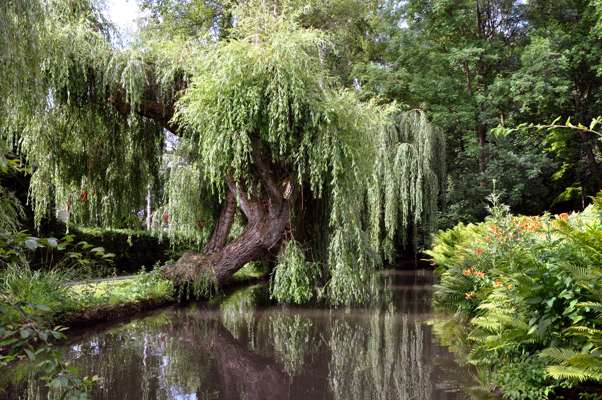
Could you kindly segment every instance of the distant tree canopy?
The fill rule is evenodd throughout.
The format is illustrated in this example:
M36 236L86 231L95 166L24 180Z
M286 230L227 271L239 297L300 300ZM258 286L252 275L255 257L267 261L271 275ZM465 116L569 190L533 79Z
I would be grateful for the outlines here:
M602 142L594 135L568 130L541 130L500 137L492 130L498 126L513 127L522 123L547 124L559 117L587 125L596 117L602 115L601 78L600 2L596 0L525 1L513 0L411 0L383 2L373 31L377 32L369 62L355 64L355 73L367 98L376 95L423 109L434 123L443 129L447 137L449 181L448 207L443 216L443 224L454 225L458 220L471 221L482 219L486 213L484 197L491 191L494 178L503 200L517 212L536 214L552 208L557 211L583 207L602 186Z
M2 7L0 16L11 23L0 32L3 68L1 74L0 126L7 145L21 153L33 168L29 195L38 221L50 211L65 207L73 220L111 226L141 208L149 189L162 194L160 220L173 231L180 229L196 230L206 244L202 252L187 252L165 272L173 279L201 291L209 284L224 284L239 268L252 261L278 260L277 275L293 267L286 254L294 254L298 273L288 274L283 287L325 285L333 303L365 301L370 274L385 256L392 261L396 247L404 243L411 227L421 224L425 232L432 228L445 178L440 157L444 148L442 133L430 125L422 111L402 112L396 105L379 105L377 101L360 101L357 89L345 89L350 63L357 56L346 35L356 35L356 9L349 2L311 3L253 1L238 5L196 2L149 1L144 4L151 11L148 23L129 49L118 49L111 43L112 31L95 2L82 0L13 1ZM326 232L326 252L312 251L309 225ZM177 137L165 163L165 129ZM347 23L331 25L320 17L324 11ZM302 250L285 252L278 255L288 241ZM239 220L243 230L233 233L234 220ZM15 40L25 45L5 52ZM317 203L325 212L312 212Z

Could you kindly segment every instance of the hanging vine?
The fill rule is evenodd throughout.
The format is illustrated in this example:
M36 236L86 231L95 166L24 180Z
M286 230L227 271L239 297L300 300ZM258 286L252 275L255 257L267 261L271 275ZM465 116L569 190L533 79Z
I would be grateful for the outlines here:
M400 237L404 247L408 244L408 227L420 225L425 235L425 242L429 241L428 234L433 232L436 226L437 211L444 201L442 197L445 181L445 139L443 133L430 123L423 112L418 109L397 114L385 128L379 138L378 151L370 189L372 241L389 261L393 261L394 251L397 246L396 237Z

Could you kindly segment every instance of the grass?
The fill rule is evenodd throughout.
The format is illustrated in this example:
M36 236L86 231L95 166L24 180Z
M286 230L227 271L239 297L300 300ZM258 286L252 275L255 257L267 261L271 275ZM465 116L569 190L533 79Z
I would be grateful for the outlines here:
M247 264L233 275L232 280L235 282L243 282L260 279L266 277L268 273L265 266L258 262L253 262Z
M149 300L167 300L171 299L173 292L173 287L172 282L145 272L132 276L133 277L106 280L98 282L82 283L70 286L67 290L67 295L79 303L83 309L104 306L112 306Z
M174 286L170 281L162 277L158 271L147 272L143 271L128 277L122 277L72 283L75 277L69 273L56 270L44 271L32 271L29 267L19 266L14 266L6 269L0 273L0 290L3 302L12 303L27 303L46 306L42 318L53 324L59 324L66 319L70 319L75 314L88 312L97 309L104 309L123 305L148 301L167 301L172 299L174 295ZM243 282L259 279L267 275L265 269L261 264L253 263L246 266L236 273L232 279L236 282Z
M27 267L16 266L8 268L0 273L0 302L7 304L26 304L43 305L43 310L38 317L48 324L60 324L67 320L73 320L73 316L101 309L148 301L158 302L171 300L174 290L172 283L161 277L158 271L147 272L143 271L130 277L71 284L73 276L57 270L45 271L32 271ZM13 315L3 315L0 322L4 324L15 323L22 317L12 312Z
M41 316L49 324L60 324L67 320L73 320L73 315L88 313L100 309L104 309L149 301L160 302L172 300L175 292L172 282L162 277L158 271L147 272L143 271L128 277L122 277L72 283L74 277L68 273L52 270L43 272L39 271L33 271L26 267L18 266L7 268L0 275L0 290L3 294L1 301L15 304L20 302L43 305L45 310ZM233 275L234 282L244 282L260 279L267 275L265 267L257 263L250 263Z

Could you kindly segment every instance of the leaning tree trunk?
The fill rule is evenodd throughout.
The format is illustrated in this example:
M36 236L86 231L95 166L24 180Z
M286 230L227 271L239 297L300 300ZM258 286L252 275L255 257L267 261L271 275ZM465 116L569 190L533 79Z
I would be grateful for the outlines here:
M261 185L259 192L248 193L231 179L226 178L228 190L225 197L220 215L211 238L201 253L191 251L184 253L175 265L164 266L164 274L178 285L195 281L204 274L208 273L212 274L218 286L227 283L234 273L249 262L263 259L277 253L285 238L286 233L290 228L290 209L296 190L285 168L273 164L257 139L253 144L253 164L250 172ZM178 136L180 131L177 121L173 119L176 97L169 103L162 103L156 85L147 85L142 100L136 107L132 107L127 101L125 89L117 90L107 100L118 112L127 117L131 111L152 120ZM229 243L227 242L237 208L241 210L248 221L241 235ZM181 93L186 89L185 79L175 83L176 92Z
M164 274L178 285L197 281L201 277L211 277L218 287L228 283L233 274L249 262L263 259L277 254L290 228L290 209L294 187L289 178L277 179L276 166L270 165L257 150L254 154L253 172L261 184L261 188L257 193L251 194L244 190L231 179L226 180L228 189L219 218L209 241L201 253L191 251L185 252L175 264L164 268ZM237 206L246 218L247 223L241 234L231 242L227 243Z

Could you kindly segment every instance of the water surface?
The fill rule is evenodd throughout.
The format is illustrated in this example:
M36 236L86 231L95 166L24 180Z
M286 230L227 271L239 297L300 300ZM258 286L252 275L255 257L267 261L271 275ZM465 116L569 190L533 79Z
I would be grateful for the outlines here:
M434 339L427 321L431 318L430 309L433 276L429 271L387 272L385 279L389 288L377 306L365 309L341 309L295 308L260 304L266 299L265 288L261 286L250 287L236 293L218 305L203 304L165 309L128 322L76 337L64 350L66 357L85 375L103 377L103 384L94 390L92 399L121 400L172 399L177 400L245 399L254 400L282 399L399 400L460 400L469 399L461 390L471 380L468 371L456 364L452 355ZM30 381L27 398L43 397L42 386Z

